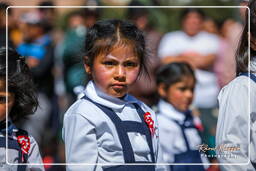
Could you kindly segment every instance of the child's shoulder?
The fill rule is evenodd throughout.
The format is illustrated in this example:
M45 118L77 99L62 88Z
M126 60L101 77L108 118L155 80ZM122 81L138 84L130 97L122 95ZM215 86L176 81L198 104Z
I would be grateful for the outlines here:
M251 90L250 88L251 91L256 91L256 84L254 84L254 83L249 77L245 76L238 76L221 89L221 92L234 91L242 92L244 90L248 91L247 90L250 86Z
M96 117L100 115L98 114L101 113L101 110L94 104L88 100L83 98L81 98L79 99L71 105L64 115L65 118L74 116L75 115L79 115L86 118L90 120L94 118L98 118Z

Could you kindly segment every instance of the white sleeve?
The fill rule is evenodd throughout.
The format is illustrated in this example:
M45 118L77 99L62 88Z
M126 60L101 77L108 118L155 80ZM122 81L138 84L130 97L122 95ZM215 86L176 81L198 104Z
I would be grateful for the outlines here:
M30 136L30 144L31 144L30 146L28 158L28 163L35 164L43 164L41 165L28 165L29 170L36 171L43 171L45 170L44 167L40 153L38 145L34 138Z
M161 59L166 57L169 56L175 56L177 55L175 42L173 37L173 33L166 33L168 34L164 35L159 44L158 51L158 55Z
M88 171L92 171L96 170L97 165L77 165L80 163L89 164L87 163L93 164L97 163L98 155L97 143L95 129L93 125L83 116L79 114L73 114L69 115L66 115L64 119L63 134L63 138L65 143L66 163L69 164L77 164L75 165L66 165L67 171L82 171L86 170Z
M222 171L229 171L233 170L240 171L251 171L255 170L250 162L246 164L249 160L248 152L249 144L249 138L250 134L249 129L249 101L248 97L249 93L248 85L244 84L241 82L236 82L223 88L219 95L219 114L217 126L216 141L216 146L229 147L240 147L240 149L232 152L223 151L217 150L217 154L222 155L218 157L219 162L224 164L225 163L232 164L243 163L247 165L226 165L220 166ZM228 154L232 154L233 155L238 157L236 158L232 157ZM226 152L227 156L221 156L225 154Z
M157 124L158 126L158 130L156 130L157 132L157 137L158 135L157 142L157 150L156 159L156 163L165 163L163 159L163 151L161 146L159 136L160 138L159 133L160 133L159 130L159 124ZM163 165L156 165L156 171L167 171L167 168L169 168L169 166ZM156 122L158 122L157 117L155 118Z

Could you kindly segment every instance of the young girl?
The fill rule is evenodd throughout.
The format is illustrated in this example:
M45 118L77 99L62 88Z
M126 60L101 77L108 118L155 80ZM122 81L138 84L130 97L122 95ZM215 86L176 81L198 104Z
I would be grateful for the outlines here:
M158 110L159 112L157 116L159 127L160 143L163 150L163 158L166 163L198 163L207 162L206 158L200 156L198 145L203 144L199 133L200 124L195 124L195 120L200 122L199 118L195 118L191 113L189 107L192 102L193 97L193 93L196 81L195 77L194 72L188 64L184 63L170 63L159 68L156 78L157 78L157 82L158 92L161 98L158 104ZM176 171L188 171L192 170L201 171L205 171L204 166L200 165L195 166L183 165L171 165L169 170Z
M6 61L6 54L7 49L3 47L0 50L0 118L0 170L11 170L16 171L34 170L43 171L44 169L43 165L31 166L33 165L23 165L26 163L34 163L41 164L42 162L38 146L36 142L26 131L16 128L13 123L28 115L33 113L37 107L38 103L36 98L33 84L28 67L25 63L24 58L19 56L14 50L8 48L8 61ZM6 62L8 62L8 67L6 66ZM6 146L6 137L8 143ZM6 78L7 80L8 86L6 83ZM6 87L7 86L7 93L6 91ZM8 76L5 74L8 73ZM7 114L8 120L6 117Z
M65 143L66 159L66 163L73 164L92 164L89 166L67 166L68 170L80 171L84 170L89 171L126 171L130 170L137 171L147 171L160 170L162 167L151 165L160 161L160 150L158 142L158 135L157 124L154 112L144 104L128 94L129 88L136 80L141 72L146 70L145 42L142 32L135 26L129 22L118 20L106 20L97 22L93 27L88 30L85 47L86 55L84 58L86 72L90 75L91 80L87 85L84 92L85 96L76 101L68 110L64 116L63 136ZM128 163L148 163L148 165L121 165Z
M248 14L246 15L250 17L250 23L246 20L239 47L237 51L236 61L237 67L237 77L221 90L218 98L219 100L219 114L217 128L216 142L217 146L222 146L231 147L235 150L229 151L217 151L220 156L218 159L220 163L236 164L240 163L242 165L221 165L221 171L240 170L256 170L256 106L255 108L256 100L256 26L256 0L252 0L249 5L250 10L247 10ZM249 52L248 35L250 35L250 50ZM250 52L250 63L248 65L249 56L248 58ZM248 30L248 23L250 26L250 30ZM250 65L250 68L247 67Z

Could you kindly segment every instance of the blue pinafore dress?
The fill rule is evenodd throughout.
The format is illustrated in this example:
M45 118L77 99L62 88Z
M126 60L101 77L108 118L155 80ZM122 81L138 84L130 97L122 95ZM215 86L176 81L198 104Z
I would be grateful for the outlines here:
M173 121L179 126L183 136L187 150L188 151L179 154L175 154L174 157L174 163L198 163L198 164L202 163L201 156L199 150L192 150L189 145L187 135L186 137L185 130L188 129L197 129L194 124L193 122L193 118L191 114L191 111L187 111L185 115L186 115L186 117L184 122L182 125L179 121L172 119L171 120ZM202 165L170 165L170 169L173 171L205 171L204 166Z
M122 121L112 109L100 104L93 101L85 95L83 98L93 103L94 104L104 112L110 119L114 124L123 150L123 155L125 164L147 163L153 165L122 165L114 166L102 169L105 171L155 171L155 160L151 136L150 131L143 119L144 112L138 104L134 103L133 105L135 106L137 113L141 119L142 122L130 121ZM145 135L146 137L149 148L152 161L150 162L141 162L135 161L134 153L132 147L131 143L128 136L128 132L136 132Z
M28 158L28 154L22 152L21 148L21 144L19 144L17 140L13 139L14 133L14 130L17 130L17 132L15 132L16 136L15 134L16 137L20 136L24 136L28 137L28 133L25 131L21 129L17 129L15 125L11 122L8 122L8 128L6 129L6 123L5 121L1 121L0 126L0 130L2 135L5 135L2 137L0 137L0 148L11 149L17 150L18 152L18 157L17 155L18 163L21 164L27 163ZM26 165L18 165L17 167L17 171L26 171ZM7 143L8 141L8 147L6 144L6 131L7 131L8 138Z

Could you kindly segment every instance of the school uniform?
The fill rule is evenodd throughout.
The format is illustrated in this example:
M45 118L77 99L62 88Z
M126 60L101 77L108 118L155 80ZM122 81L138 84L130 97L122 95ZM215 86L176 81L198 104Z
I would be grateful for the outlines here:
M162 148L163 154L163 160L167 163L208 163L207 159L201 155L198 149L198 145L203 144L198 130L195 126L193 117L190 111L183 113L177 110L169 103L163 100L160 100L157 107L158 112L157 117L159 125L159 131L160 143ZM171 165L169 170L176 171L187 171L198 170L196 171L205 170L203 166L179 166ZM206 169L209 166L205 166Z
M122 164L131 163L149 163L149 164L161 162L161 150L159 146L158 131L158 127L154 112L144 104L132 96L128 95L121 99L110 96L98 89L92 80L87 85L84 92L84 96L73 104L64 115L63 138L65 142L66 163L74 163L78 165L68 165L66 170L80 171L84 170L91 171L105 171L138 170L142 171L145 170L149 171L154 170L163 170L163 167L151 165L141 166L122 166ZM80 165L84 163L91 164L90 166ZM117 165L108 165L112 163Z
M217 126L216 139L216 146L236 147L240 148L230 152L229 150L217 151L220 156L217 158L220 163L237 164L235 165L224 165L220 166L223 171L235 170L238 171L256 171L256 110L255 106L256 102L256 74L251 72L251 80L248 76L250 75L247 73L242 73L222 89L220 93L218 98L219 102L219 113ZM251 62L251 70L256 72L256 60Z
M8 128L6 130L6 123L5 121L1 121L0 126L0 170L9 171L27 171L31 170L36 171L44 171L44 166L42 165L24 165L27 163L32 163L41 164L43 163L40 154L38 146L36 142L33 137L29 135L26 131L16 128L16 126L9 120L8 124ZM7 130L8 140L8 147L6 144L6 132ZM7 151L7 157L6 154L6 149ZM16 164L21 164L19 165Z

